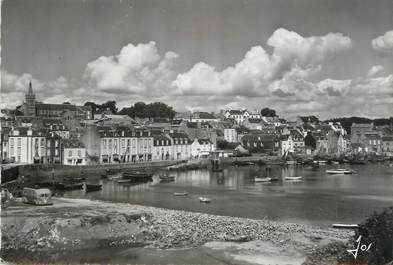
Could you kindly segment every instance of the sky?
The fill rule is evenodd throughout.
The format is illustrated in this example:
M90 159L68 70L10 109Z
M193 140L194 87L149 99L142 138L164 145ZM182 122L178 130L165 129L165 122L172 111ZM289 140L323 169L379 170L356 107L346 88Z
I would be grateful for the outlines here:
M139 101L161 101L171 105L178 111L217 111L221 109L235 108L260 109L266 107L274 108L280 116L290 118L299 115L316 115L322 119L342 116L393 117L393 1L389 0L148 0L34 0L3 0L1 10L1 108L11 108L22 103L30 80L38 100L49 103L60 103L67 101L78 104L90 101L100 103L115 99L120 108L129 106Z

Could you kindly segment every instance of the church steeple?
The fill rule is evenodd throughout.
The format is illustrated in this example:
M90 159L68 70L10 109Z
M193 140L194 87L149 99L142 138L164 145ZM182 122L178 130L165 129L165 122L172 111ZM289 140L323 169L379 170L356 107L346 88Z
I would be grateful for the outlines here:
M35 95L33 92L32 84L30 80L29 84L28 91L25 96L24 113L25 116L34 116L36 115L35 100Z
M29 83L28 94L31 95L33 94L32 85L31 80Z

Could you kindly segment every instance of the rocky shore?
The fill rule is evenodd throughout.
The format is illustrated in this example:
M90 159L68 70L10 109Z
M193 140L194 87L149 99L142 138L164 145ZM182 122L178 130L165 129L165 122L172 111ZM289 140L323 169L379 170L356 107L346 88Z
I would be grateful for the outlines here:
M346 242L352 234L351 232L333 229L326 229L298 224L274 222L266 220L257 220L205 214L118 203L111 203L81 199L56 198L53 206L38 207L15 203L2 212L2 257L6 260L18 260L34 253L35 256L58 251L74 251L84 249L97 249L128 247L139 247L165 249L200 247L209 242L243 242L250 244L254 242L267 242L278 249L278 254L280 250L292 249L305 257L321 247L334 242ZM31 253L18 257L17 253Z

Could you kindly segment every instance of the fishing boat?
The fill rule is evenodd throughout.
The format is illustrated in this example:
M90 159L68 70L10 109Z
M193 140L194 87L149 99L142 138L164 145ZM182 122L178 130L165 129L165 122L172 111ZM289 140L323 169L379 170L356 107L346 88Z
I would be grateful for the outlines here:
M254 180L256 182L270 182L272 179L269 177L259 178L261 177L255 177Z
M173 181L175 180L175 176L171 175L160 175L159 177L161 181Z
M332 224L333 229L334 228L343 229L357 229L359 227L358 224L345 224L335 223L337 224Z
M296 176L298 177L285 177L285 180L291 180L295 181L298 180L302 180L302 177L300 176Z
M55 184L55 188L59 190L73 190L82 189L83 187L83 183L68 183L60 182L56 182Z
M332 169L330 170L326 170L326 173L329 174L353 174L354 172L353 170L349 169Z
M199 197L199 201L202 203L210 203L211 201L211 199L206 197Z
M315 160L314 163L319 164L327 164L327 161L325 160Z
M129 179L119 179L115 180L116 182L121 184L122 183L129 183L133 182Z
M177 196L186 196L189 194L186 192L176 192L172 195Z
M147 172L125 172L122 174L123 178L124 179L128 179L133 183L141 183L145 182L152 181L152 179L153 173Z
M98 191L102 189L102 185L100 184L89 184L87 183L85 184L86 192L89 192Z

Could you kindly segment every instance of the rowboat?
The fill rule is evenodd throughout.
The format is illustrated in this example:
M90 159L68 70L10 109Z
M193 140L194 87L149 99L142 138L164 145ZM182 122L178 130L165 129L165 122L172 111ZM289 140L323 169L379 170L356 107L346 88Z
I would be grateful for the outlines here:
M117 183L130 183L131 181L131 179L119 179L115 180Z
M333 169L329 170L326 170L326 173L329 174L350 174L354 173L354 171L350 169Z
M333 229L334 228L345 229L357 229L359 227L358 224L345 224L335 223L337 224L332 224Z
M82 189L83 187L83 183L66 183L58 182L56 183L55 184L55 188L59 190L73 190Z
M86 188L86 192L88 192L97 191L102 189L102 185L100 184L86 184L88 183L85 184Z
M199 201L202 203L210 203L211 201L211 199L206 197L199 197Z
M175 176L171 175L160 175L159 177L161 181L173 181L175 180Z
M302 180L302 177L300 176L296 177L285 177L285 180Z
M172 195L177 196L186 196L189 194L186 192L176 192Z
M262 178L258 177L255 177L254 180L256 182L269 182L273 180L269 177Z

